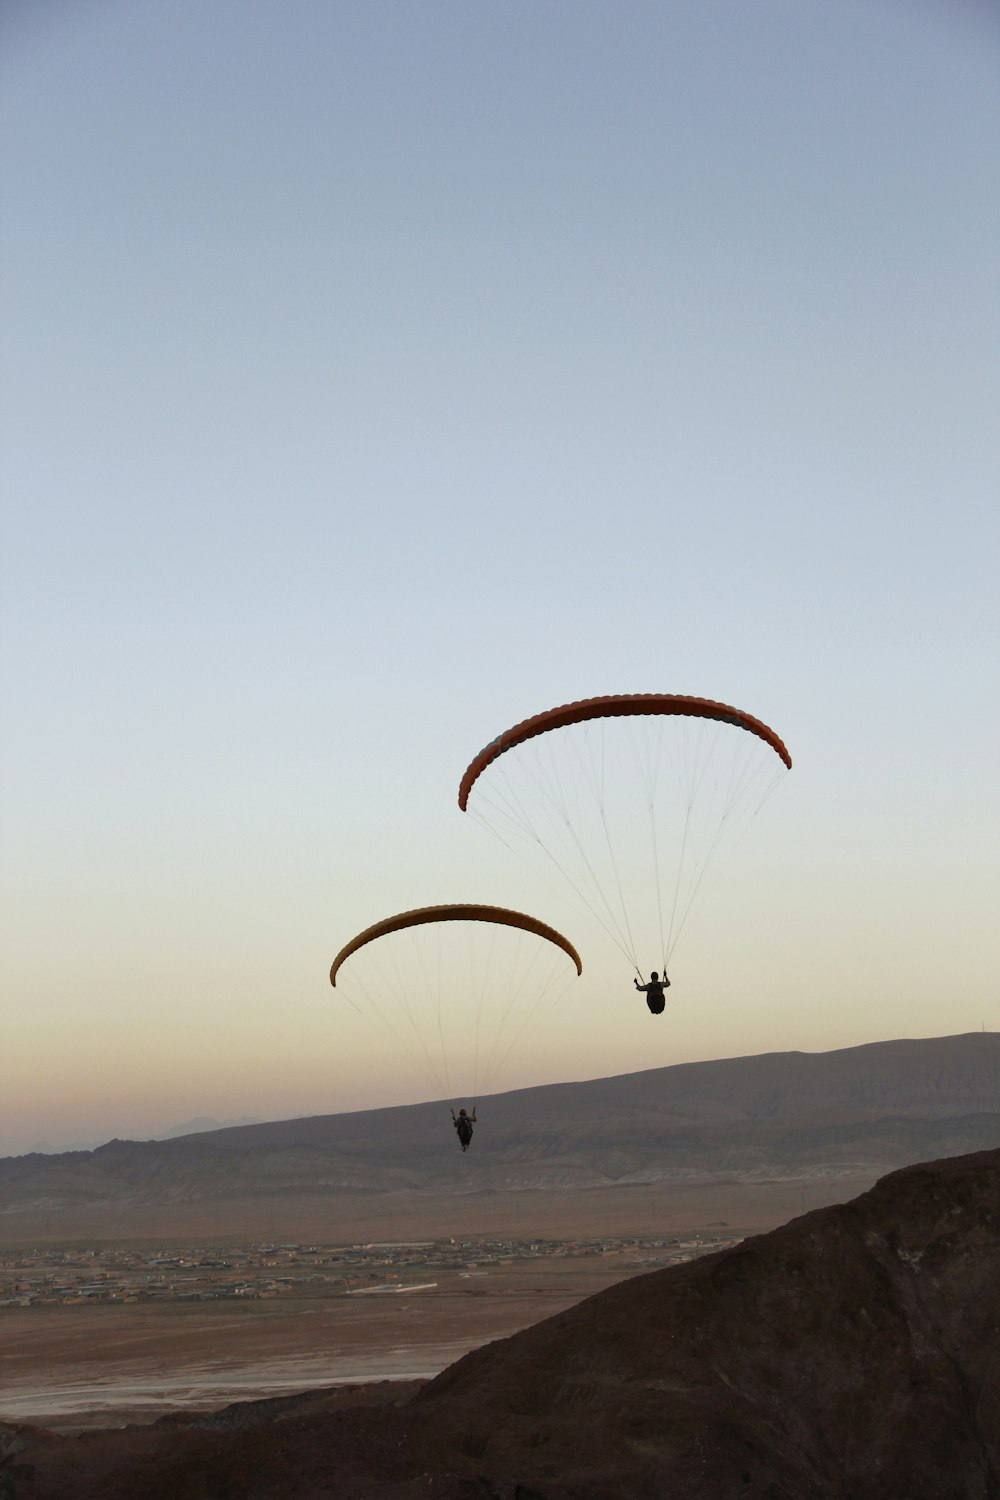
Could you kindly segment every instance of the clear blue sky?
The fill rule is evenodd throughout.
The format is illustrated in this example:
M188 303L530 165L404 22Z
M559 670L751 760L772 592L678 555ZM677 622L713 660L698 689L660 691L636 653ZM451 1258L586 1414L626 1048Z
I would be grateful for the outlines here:
M652 1033L613 966L586 968L570 1022L541 1033L506 1085L605 1074L696 1058L998 1027L998 391L1000 387L1000 10L983 0L658 0L654 3L339 3L299 0L7 0L0 15L2 226L4 1072L0 1148L152 1134L193 1115L283 1117L421 1098L425 1085L337 1005L325 973L350 934L390 911L442 900L492 900L569 921L455 809L458 778L473 753L509 723L563 700L614 691L681 691L733 702L776 726L796 764L684 952L670 1017Z

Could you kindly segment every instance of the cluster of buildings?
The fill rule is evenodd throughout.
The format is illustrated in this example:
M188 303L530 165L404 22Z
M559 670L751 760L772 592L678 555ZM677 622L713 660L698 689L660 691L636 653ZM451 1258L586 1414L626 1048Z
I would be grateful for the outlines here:
M709 1234L680 1238L590 1238L563 1241L474 1239L360 1243L351 1245L257 1245L219 1249L170 1249L110 1247L98 1249L41 1249L0 1252L0 1308L42 1305L122 1304L276 1298L305 1292L317 1296L426 1291L521 1262L543 1258L590 1258L618 1256L634 1270L649 1270L726 1247L738 1241Z

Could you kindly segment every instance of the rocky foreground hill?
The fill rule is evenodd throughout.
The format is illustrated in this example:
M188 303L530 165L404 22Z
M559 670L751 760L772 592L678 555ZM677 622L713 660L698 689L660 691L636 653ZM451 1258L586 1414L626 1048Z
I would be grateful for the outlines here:
M903 1169L849 1204L824 1209L702 1260L625 1281L528 1330L474 1352L419 1389L366 1388L232 1407L210 1418L165 1419L154 1427L62 1437L11 1425L0 1428L0 1492L6 1500L197 1500L226 1496L252 1500L599 1500L993 1500L1000 1495L1000 1150Z
M357 1192L519 1193L539 1189L545 1192L711 1180L744 1181L849 1176L866 1180L908 1163L1000 1146L1000 1033L974 1033L952 1037L879 1043L819 1054L792 1052L672 1066L618 1077L520 1090L479 1101L480 1126L468 1155L457 1153L446 1106L435 1103L234 1127L160 1141L114 1141L93 1151L0 1158L0 1231L13 1234L17 1217L44 1213L58 1229L58 1215L84 1207L116 1209Z

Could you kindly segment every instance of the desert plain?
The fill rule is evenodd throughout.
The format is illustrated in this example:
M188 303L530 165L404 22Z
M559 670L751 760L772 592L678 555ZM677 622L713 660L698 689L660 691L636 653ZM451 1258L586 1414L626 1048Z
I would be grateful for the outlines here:
M205 1206L164 1217L157 1227L126 1214L68 1223L62 1215L16 1225L16 1242L0 1245L5 1276L16 1277L18 1264L43 1264L67 1246L92 1256L152 1253L209 1255L237 1243L237 1232L282 1244L353 1245L387 1249L384 1274L404 1289L374 1295L380 1274L369 1272L367 1286L345 1287L340 1278L292 1277L279 1296L130 1303L84 1301L0 1308L0 1418L34 1423L65 1432L152 1421L171 1412L211 1411L234 1401L347 1385L429 1379L468 1351L526 1328L619 1281L775 1227L809 1210L849 1199L872 1184L870 1175L754 1184L722 1182L561 1192L429 1197L418 1192L290 1200L243 1212L231 1204L224 1224ZM450 1264L423 1272L418 1259L393 1266L393 1248L421 1242L450 1246Z

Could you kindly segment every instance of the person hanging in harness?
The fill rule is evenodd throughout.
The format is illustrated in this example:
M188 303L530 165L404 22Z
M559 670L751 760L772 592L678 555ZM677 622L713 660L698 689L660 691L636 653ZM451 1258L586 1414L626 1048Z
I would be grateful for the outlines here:
M457 1117L452 1109L452 1118L463 1152L467 1150L472 1140L474 1123L477 1123L476 1110L474 1106L471 1116L467 1114L466 1108L461 1107Z
M638 978L633 981L637 990L645 993L647 1006L651 1014L657 1015L662 1014L665 1008L665 989L671 986L665 971L661 980L656 971L652 971L650 978L650 983L640 984Z

